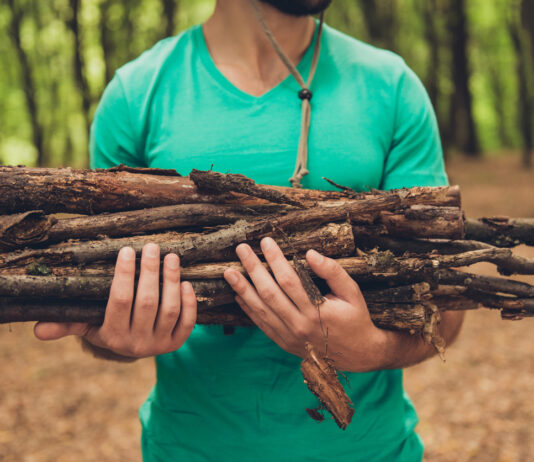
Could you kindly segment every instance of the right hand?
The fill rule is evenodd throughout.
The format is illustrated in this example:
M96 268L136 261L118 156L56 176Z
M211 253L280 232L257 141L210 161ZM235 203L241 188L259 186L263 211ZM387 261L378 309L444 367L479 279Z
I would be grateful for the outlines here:
M164 354L176 350L182 346L191 333L196 322L197 302L192 285L188 282L180 282L180 262L177 254L169 254L164 258L163 273L163 285L160 304L159 295L160 248L151 242L143 247L141 262L141 269L134 303L135 262L135 250L126 246L119 251L104 320L102 326L95 326L82 323L36 323L34 330L35 336L41 340L54 340L70 335L82 336L90 343L96 346L126 357L139 358Z

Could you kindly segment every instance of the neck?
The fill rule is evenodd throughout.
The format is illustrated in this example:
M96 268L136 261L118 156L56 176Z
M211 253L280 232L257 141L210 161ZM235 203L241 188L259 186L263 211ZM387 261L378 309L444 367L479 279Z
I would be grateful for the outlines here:
M276 85L288 75L288 71L276 53L261 27L248 0L218 0L213 14L203 25L204 36L213 60L221 72L238 87L251 94L261 95ZM267 24L289 58L297 65L313 38L315 23L311 16L299 17L287 15L259 1L259 6Z

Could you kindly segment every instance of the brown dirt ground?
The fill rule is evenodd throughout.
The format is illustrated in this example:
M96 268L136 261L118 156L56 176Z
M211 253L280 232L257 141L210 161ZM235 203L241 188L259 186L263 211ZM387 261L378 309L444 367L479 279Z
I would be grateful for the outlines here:
M70 339L45 344L33 339L31 325L0 326L0 360L3 367L0 383L0 458L3 462L119 461L140 461L138 408L145 398L154 380L153 362L146 359L129 366L94 360L81 353L77 341ZM406 371L406 387L417 407L420 418L419 431L426 443L426 460L438 462L473 462L477 461L524 462L534 460L534 334L534 321L509 322L501 321L497 312L477 311L468 314L460 339L447 352L446 363L433 359ZM462 185L465 210L470 217L499 214L534 217L534 172L521 172L517 156L491 157L477 163L454 158L449 165L450 181ZM489 265L478 265L478 270L490 274L493 270ZM534 256L534 249L522 248L520 254Z

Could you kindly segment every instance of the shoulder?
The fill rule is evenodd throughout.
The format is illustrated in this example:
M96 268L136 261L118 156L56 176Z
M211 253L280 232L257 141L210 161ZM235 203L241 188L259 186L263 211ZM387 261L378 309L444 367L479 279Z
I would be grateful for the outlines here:
M382 85L390 87L398 85L407 74L413 74L402 57L393 52L373 46L326 25L325 24L323 43L325 58L329 59L336 67L360 76L369 78L376 85Z
M159 41L149 49L145 51L138 57L119 68L116 72L116 76L124 87L126 95L134 93L138 90L144 94L158 78L162 74L176 63L183 61L185 55L190 53L192 45L192 35L194 28L199 26L195 26L182 32L176 36L170 37Z

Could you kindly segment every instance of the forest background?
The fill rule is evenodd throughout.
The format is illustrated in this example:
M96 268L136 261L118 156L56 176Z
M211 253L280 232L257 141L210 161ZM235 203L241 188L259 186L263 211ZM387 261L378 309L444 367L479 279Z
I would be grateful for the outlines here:
M214 0L48 0L0 0L0 149L0 163L13 164L86 167L88 163L88 133L94 112L104 89L118 67L131 60L160 40L205 19L212 10ZM509 149L522 150L524 165L530 164L533 140L534 112L534 0L334 0L325 18L329 24L357 38L399 53L423 80L437 112L446 152L459 151L470 156Z
M534 0L334 0L325 17L329 24L362 40L398 52L423 80L436 109L448 162L447 169L452 183L461 185L464 209L469 217L500 215L534 217L534 169L523 168L531 158L534 111ZM86 167L88 163L88 131L101 95L116 69L159 41L207 18L215 0L0 0L0 164L13 164ZM0 383L0 458L1 462L140 461L140 427L136 414L154 382L154 362L150 358L125 365L89 358L73 338L44 344L33 337L31 323L0 326L0 364L4 367ZM405 371L405 385L421 418L417 430L426 444L426 460L434 462L530 462L534 453L534 373L532 319L519 322L502 321L497 312L479 310L468 313L459 340L446 351L446 364L435 358ZM477 264L472 270L481 274L498 275L492 264ZM534 259L534 247L518 247L517 254ZM534 284L534 277L520 276L520 280Z

